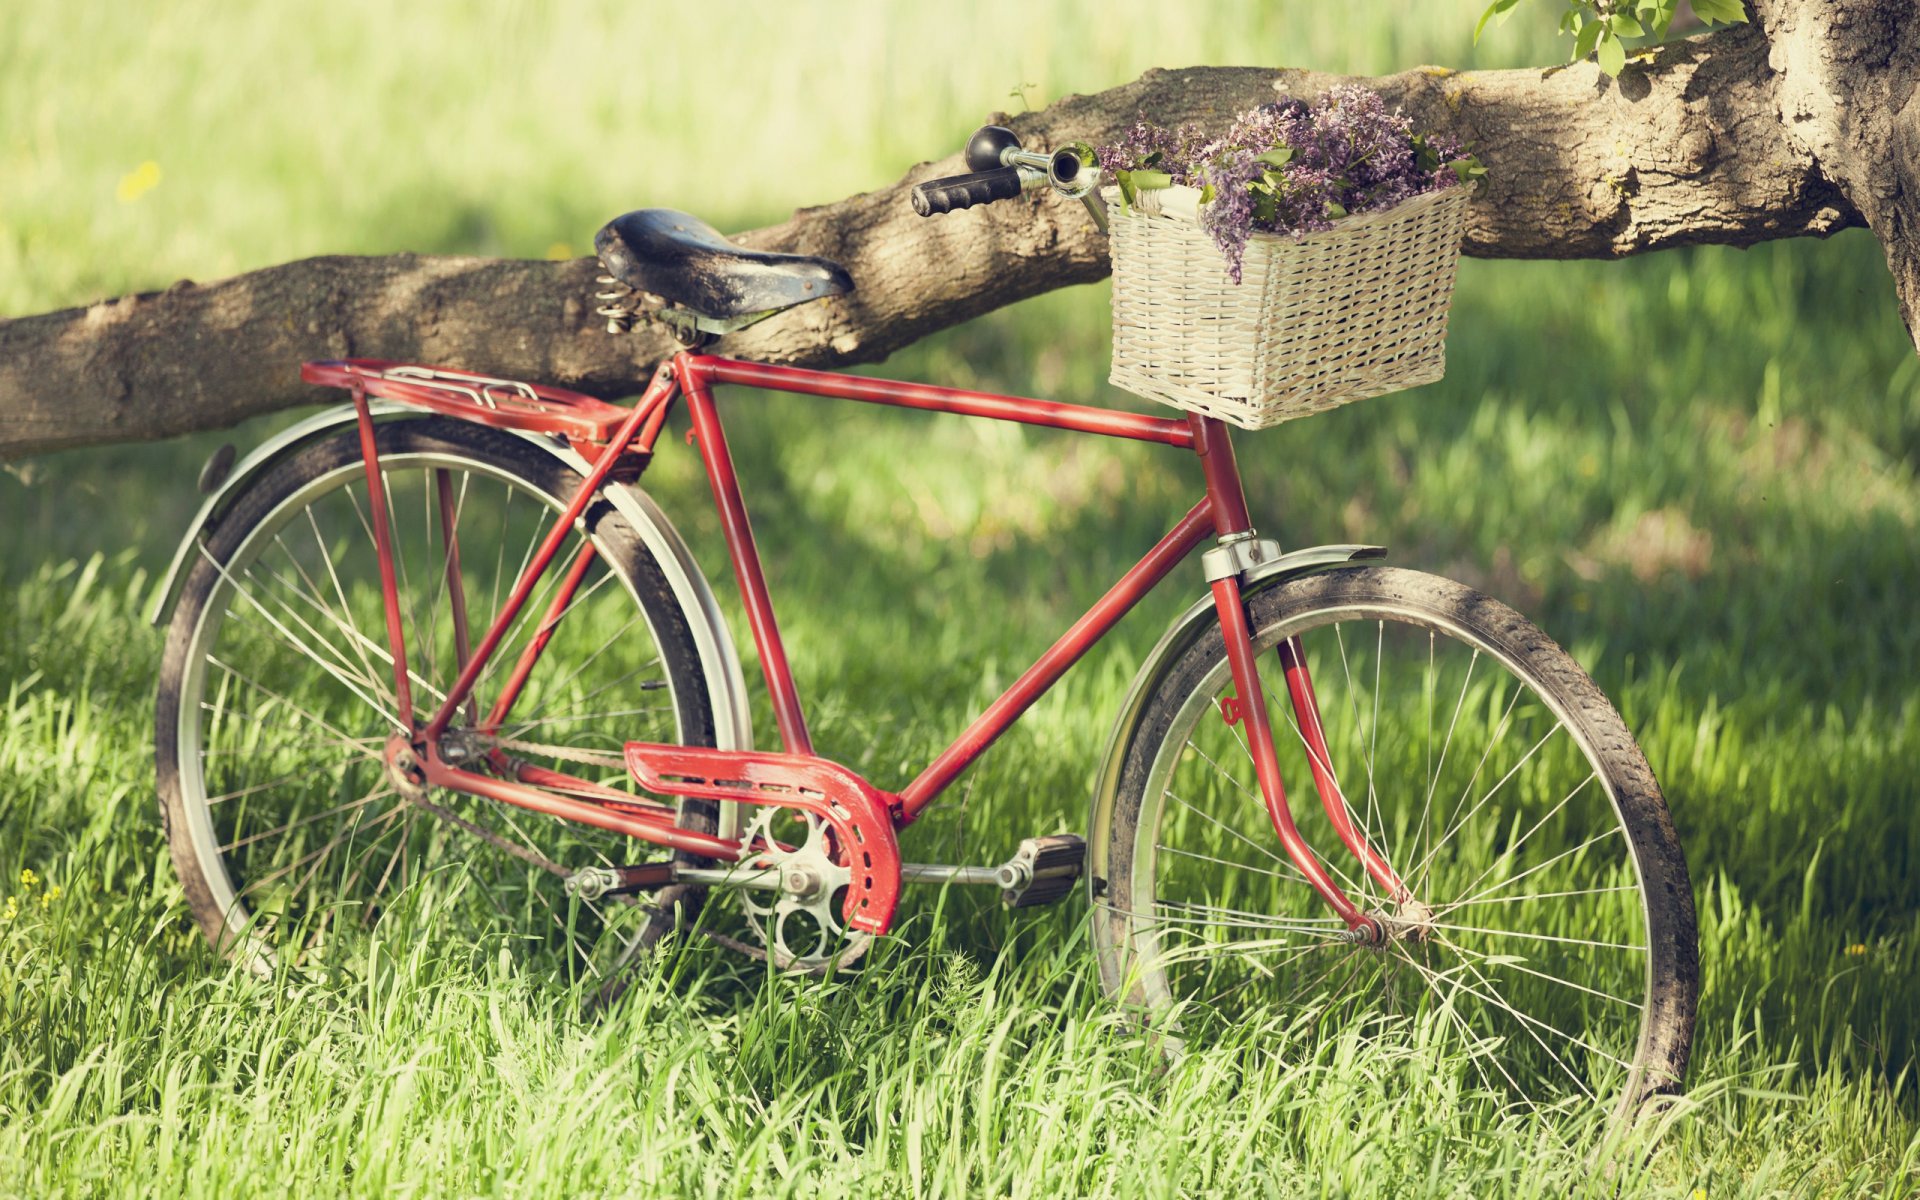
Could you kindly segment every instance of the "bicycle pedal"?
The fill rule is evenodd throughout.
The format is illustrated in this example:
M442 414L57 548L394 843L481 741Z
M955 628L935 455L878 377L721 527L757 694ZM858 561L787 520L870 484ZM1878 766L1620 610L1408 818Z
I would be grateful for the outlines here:
M1005 906L1015 908L1032 907L1056 902L1072 891L1084 870L1086 841L1078 835L1061 834L1024 839L1014 857L998 869L997 879Z

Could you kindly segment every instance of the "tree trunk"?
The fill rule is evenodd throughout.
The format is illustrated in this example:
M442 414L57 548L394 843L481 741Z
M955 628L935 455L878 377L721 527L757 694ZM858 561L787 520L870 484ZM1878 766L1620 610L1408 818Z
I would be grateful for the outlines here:
M1920 300L1920 246L1913 241L1920 114L1911 105L1920 36L1905 4L1889 0L1760 0L1758 24L1680 41L1636 58L1616 81L1589 63L1557 68L1459 73L1432 67L1362 81L1303 71L1221 67L1158 71L1096 96L1073 96L1011 122L1030 146L1112 141L1137 117L1218 127L1238 112L1280 95L1312 96L1339 82L1363 82L1406 110L1417 125L1469 139L1490 172L1469 214L1465 252L1483 257L1606 258L1701 242L1744 245L1868 224L1886 246L1910 329ZM613 396L634 392L670 343L650 326L610 337L592 311L596 264L405 256L318 258L60 312L0 321L0 459L90 443L151 439L229 425L254 414L326 399L296 377L303 359L356 356L438 363ZM779 362L834 366L876 360L927 334L1049 289L1098 279L1107 269L1105 242L1076 205L1048 195L922 220L905 195L915 181L961 170L957 157L919 166L895 183L739 236L745 245L834 257L852 271L855 294L802 306L723 340L724 351Z

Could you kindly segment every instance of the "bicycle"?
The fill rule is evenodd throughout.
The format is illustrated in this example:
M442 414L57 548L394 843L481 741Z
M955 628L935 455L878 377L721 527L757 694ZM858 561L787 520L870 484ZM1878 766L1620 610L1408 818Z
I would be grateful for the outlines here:
M1513 1101L1601 1105L1622 1116L1681 1086L1699 989L1694 914L1684 860L1655 777L1615 709L1568 654L1511 609L1456 582L1377 564L1373 545L1281 550L1253 528L1228 427L1207 415L1157 416L745 361L710 352L713 338L779 311L853 290L847 272L828 260L744 251L684 213L642 209L611 222L595 240L610 286L599 310L616 332L644 315L668 324L682 343L630 407L532 383L372 359L306 363L303 378L350 392L352 404L296 425L217 478L162 587L154 618L172 607L157 707L157 777L169 845L196 919L215 947L261 970L312 959L432 888L434 925L470 938L493 928L550 948L611 998L634 959L672 933L697 931L792 971L848 968L891 924L905 883L996 886L1015 907L1054 902L1085 886L1102 985L1178 1042L1271 1008L1380 1034L1417 1025L1456 1039L1484 1088ZM1073 626L916 777L893 791L815 753L714 395L720 384L934 411L1164 445L1197 457L1205 493ZM1211 538L1200 558L1208 589L1165 633L1128 690L1096 777L1087 836L1037 836L1000 864L905 863L897 838L1143 597ZM719 514L777 724L779 750L755 750L740 662L710 587L667 516L639 485L677 405L684 405ZM1009 198L1035 186L1086 199L1093 168L1072 153L1042 155L1001 139L962 175L914 189L923 216ZM1325 820L1296 821L1284 786L1309 777ZM1344 859L1316 853L1302 824L1337 842ZM731 919L706 903L721 894L740 901Z

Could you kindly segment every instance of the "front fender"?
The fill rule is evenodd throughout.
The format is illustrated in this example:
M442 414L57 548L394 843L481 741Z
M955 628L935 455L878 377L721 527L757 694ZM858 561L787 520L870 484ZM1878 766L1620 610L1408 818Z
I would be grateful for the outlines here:
M1135 730L1150 696L1180 656L1218 620L1210 593L1198 599L1170 625L1141 666L1131 684L1112 728L1095 780L1088 827L1088 880L1095 903L1105 880L1113 808L1125 759L1131 748ZM1361 560L1383 557L1387 549L1379 546L1344 544L1307 548L1287 553L1239 572L1243 596L1270 588L1300 576Z
M636 486L609 483L602 489L609 502L631 523L658 562L687 619L701 658L714 708L716 742L721 749L745 750L753 747L747 692L731 633L711 589L683 538L647 493ZM268 439L235 464L221 486L201 506L176 552L154 600L148 619L157 626L167 618L184 582L187 564L205 532L217 524L246 485L270 466L308 444L356 424L354 409L342 406L311 416ZM589 463L562 442L536 433L508 430L557 458L584 477L590 471ZM372 400L369 407L376 418L411 419L432 415L391 401Z

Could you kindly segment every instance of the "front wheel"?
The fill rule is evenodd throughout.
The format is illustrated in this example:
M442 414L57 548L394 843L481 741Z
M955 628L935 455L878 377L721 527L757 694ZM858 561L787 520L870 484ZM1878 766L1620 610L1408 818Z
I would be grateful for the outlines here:
M1358 1028L1381 1039L1420 1029L1454 1046L1473 1085L1524 1106L1603 1106L1626 1118L1650 1095L1677 1090L1687 1064L1699 984L1695 919L1687 873L1668 811L1649 766L1613 706L1569 655L1513 610L1460 584L1402 569L1358 568L1305 577L1254 595L1247 602L1290 805L1304 833L1343 890L1393 934L1378 946L1356 945L1282 851L1260 796L1242 724L1227 725L1220 703L1234 688L1217 624L1179 652L1139 711L1118 781L1094 824L1109 831L1104 869L1094 883L1094 932L1108 991L1187 1035L1280 1009L1330 1031ZM1314 682L1332 770L1352 820L1410 890L1395 896L1340 843L1315 794L1306 750L1275 650L1295 638Z

